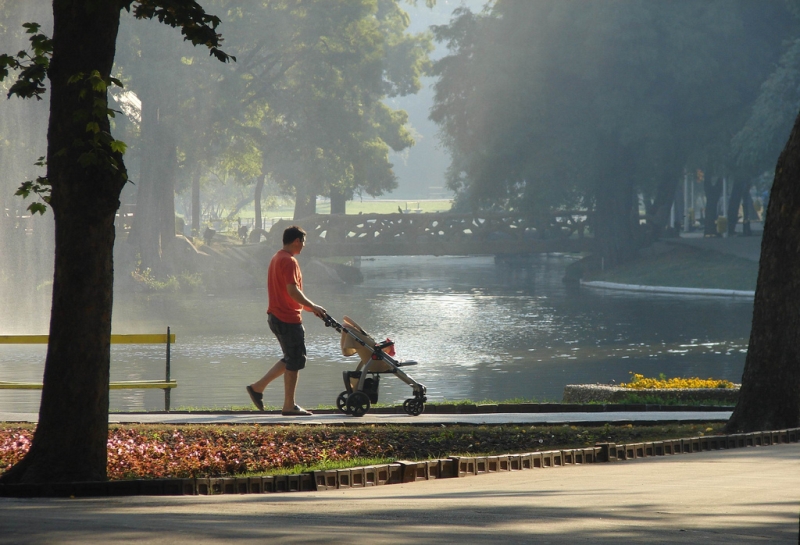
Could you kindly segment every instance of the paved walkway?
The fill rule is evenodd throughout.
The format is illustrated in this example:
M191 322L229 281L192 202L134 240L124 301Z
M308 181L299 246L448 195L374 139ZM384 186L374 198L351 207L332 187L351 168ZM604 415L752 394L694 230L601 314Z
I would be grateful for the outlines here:
M346 490L280 494L177 497L125 497L82 499L0 499L0 545L141 543L170 545L231 543L330 544L352 543L389 544L510 544L537 543L564 544L587 543L602 545L661 543L680 544L797 543L800 500L800 444L786 444L767 447L757 447L523 471Z
M399 414L368 413L362 417L358 418L341 414L321 414L305 417L286 417L276 414L251 412L229 413L118 413L109 415L109 422L114 423L217 424L306 424L310 425L363 424L412 424L417 425L462 424L563 424L639 422L697 422L728 421L731 411L658 411L646 412L622 411L618 412L523 413L443 414L423 414L416 417ZM38 422L38 413L22 413L0 412L0 422Z
M701 249L732 255L757 262L760 260L760 256L763 228L761 224L753 222L752 227L752 236L745 237L738 235L730 237L704 237L703 232L682 233L679 238L669 239L663 239L663 242L686 245Z

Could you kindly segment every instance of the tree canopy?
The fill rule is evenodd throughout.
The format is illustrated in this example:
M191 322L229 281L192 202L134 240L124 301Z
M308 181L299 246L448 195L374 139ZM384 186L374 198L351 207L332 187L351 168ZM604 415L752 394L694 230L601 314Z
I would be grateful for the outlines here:
M441 125L444 141L453 155L447 183L471 206L497 206L527 212L580 204L596 209L595 233L608 265L629 258L635 249L638 232L638 193L643 195L653 217L671 204L677 183L685 169L729 169L730 139L742 124L748 108L791 29L783 2L766 3L683 0L669 3L632 0L588 3L577 0L539 0L525 3L500 0L480 15L461 8L449 25L436 28L436 39L447 43L452 53L436 63L436 101L430 117Z
M417 92L420 76L427 67L427 55L431 48L430 36L407 34L408 17L396 0L362 0L344 3L314 1L301 4L284 0L266 0L244 6L228 2L220 2L227 9L229 27L238 40L232 44L242 61L221 76L229 111L236 110L239 127L232 130L233 140L240 150L252 149L261 155L264 171L288 193L296 197L296 216L313 213L316 195L351 198L356 190L379 196L397 185L388 158L389 149L398 151L413 145L405 112L389 108L382 99Z

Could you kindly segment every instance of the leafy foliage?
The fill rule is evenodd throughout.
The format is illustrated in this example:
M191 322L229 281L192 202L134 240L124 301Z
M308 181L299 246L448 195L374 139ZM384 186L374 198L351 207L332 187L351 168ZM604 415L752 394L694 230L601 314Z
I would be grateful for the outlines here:
M0 81L4 80L9 74L9 69L18 70L19 74L16 82L10 87L7 97L15 95L24 98L35 98L41 101L41 96L46 90L44 83L52 54L52 40L39 31L41 27L36 23L26 23L22 25L30 35L31 51L20 51L14 56L6 54L0 54Z
M227 109L238 125L228 129L239 150L256 150L263 163L262 174L269 174L287 194L295 194L301 201L313 195L334 193L349 196L361 189L371 195L379 195L397 185L388 158L389 148L399 151L414 144L407 127L407 115L384 104L382 99L417 92L421 76L428 67L427 53L432 49L429 36L407 34L408 19L396 0L360 0L356 2L334 3L319 0L299 4L285 0L266 0L252 5L223 3L228 6L228 24L238 39L236 46L241 60L233 74L223 74Z
M202 6L193 0L137 0L133 12L137 19L151 19L156 18L162 23L174 28L180 28L185 40L189 41L194 45L205 45L209 50L209 54L222 62L236 61L236 58L219 49L223 38L215 31L221 21L219 17L206 13ZM124 7L129 12L134 0L125 0Z

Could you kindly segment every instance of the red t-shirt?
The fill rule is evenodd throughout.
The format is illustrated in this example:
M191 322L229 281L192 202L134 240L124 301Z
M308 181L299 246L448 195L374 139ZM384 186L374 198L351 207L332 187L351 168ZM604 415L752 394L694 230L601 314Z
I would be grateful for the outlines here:
M290 252L281 249L272 257L268 270L267 284L268 294L268 313L273 315L280 320L287 323L302 323L301 313L304 307L289 296L286 288L287 284L295 284L302 292L302 276L298 262Z

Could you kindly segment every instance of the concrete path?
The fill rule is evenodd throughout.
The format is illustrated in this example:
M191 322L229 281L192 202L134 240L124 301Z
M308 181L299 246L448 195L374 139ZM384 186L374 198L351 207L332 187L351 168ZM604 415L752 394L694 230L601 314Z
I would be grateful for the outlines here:
M660 422L670 421L695 422L728 421L731 411L660 411L644 412L622 411L616 412L522 413L442 414L424 414L414 417L403 414L390 414L368 413L362 417L357 418L341 414L319 414L306 417L284 417L278 414L272 414L251 412L233 413L117 413L109 415L109 423L222 424L306 424L310 425L361 424L410 424L419 425L458 424L548 424L581 423ZM0 422L38 422L38 413L22 413L0 412Z
M760 260L760 255L763 229L760 223L759 224L753 223L753 235L746 237L740 235L729 237L704 237L702 231L682 234L679 238L669 239L662 239L664 243L680 244L690 246L697 248L735 256L757 262Z
M0 499L0 545L141 543L170 545L231 543L330 544L354 543L385 544L510 544L537 543L564 544L587 543L603 545L659 543L682 544L797 543L800 502L800 443L639 459L625 462L591 464L346 490L265 495L172 497L122 497L95 499Z

